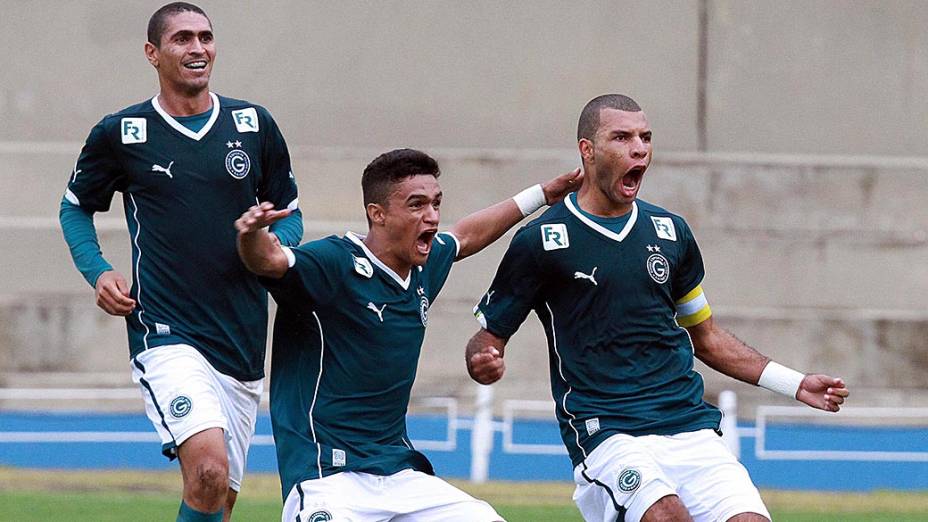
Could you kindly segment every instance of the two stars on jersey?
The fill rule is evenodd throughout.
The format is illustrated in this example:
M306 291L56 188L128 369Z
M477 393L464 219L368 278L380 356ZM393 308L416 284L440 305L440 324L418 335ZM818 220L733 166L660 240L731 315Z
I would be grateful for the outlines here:
M226 141L227 148L231 149L226 156L224 161L226 170L233 178L241 180L249 174L251 169L251 160L246 151L242 150L242 143L239 139L231 140ZM120 124L121 142L125 145L147 143L147 118L130 118L122 118ZM259 132L259 126L257 113L253 106L245 109L232 111L232 118L239 133L251 132L255 133ZM151 172L162 173L173 180L171 169L174 162L172 159L166 168L157 164L152 165Z

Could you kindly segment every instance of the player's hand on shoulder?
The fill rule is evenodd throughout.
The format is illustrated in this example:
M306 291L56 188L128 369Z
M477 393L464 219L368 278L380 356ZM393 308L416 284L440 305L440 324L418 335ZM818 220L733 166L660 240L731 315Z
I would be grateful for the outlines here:
M243 213L241 217L235 221L235 228L241 234L248 234L262 229L287 216L292 212L289 209L275 210L273 203L267 202L262 203L251 207Z
M481 384L488 385L496 382L502 377L505 371L505 363L498 349L492 346L486 345L478 352L473 354L467 362L468 371L472 379Z
M807 374L801 384L796 399L812 407L826 411L833 412L839 411L849 394L849 390L842 379L820 374Z
M117 316L126 316L132 313L135 307L136 301L130 297L129 287L124 277L120 273L110 270L102 273L98 278L95 285L96 305L109 314Z
M579 190L582 184L583 178L583 174L582 169L578 168L561 175L547 182L542 184L547 204L551 205L564 199L570 193Z

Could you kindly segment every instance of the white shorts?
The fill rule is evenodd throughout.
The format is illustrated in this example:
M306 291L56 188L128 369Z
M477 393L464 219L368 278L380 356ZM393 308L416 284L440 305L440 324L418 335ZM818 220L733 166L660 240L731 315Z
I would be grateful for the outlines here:
M613 435L598 446L573 472L577 486L573 497L585 520L589 522L621 521L624 511L624 522L638 522L650 506L665 496L678 495L695 522L710 522L725 521L739 513L756 513L771 518L746 470L730 452L721 439L712 429L702 430L667 436L650 435L637 437L621 434Z
M392 475L382 476L359 472L342 472L319 479L308 480L294 486L284 503L281 522L382 522L491 522L504 520L488 503L474 498L437 477L413 470L404 470Z
M229 464L229 483L232 490L239 491L244 472L248 449L255 430L257 411L263 389L263 380L243 382L216 371L196 349L188 345L179 344L155 347L141 353L130 361L133 381L140 385L147 415L161 438L163 453L171 459L176 458L176 448L192 436L207 429L217 427L224 430Z

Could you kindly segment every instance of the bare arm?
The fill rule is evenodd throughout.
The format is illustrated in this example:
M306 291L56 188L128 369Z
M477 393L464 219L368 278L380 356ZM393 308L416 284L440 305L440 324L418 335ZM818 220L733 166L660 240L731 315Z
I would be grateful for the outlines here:
M451 230L460 243L460 249L457 259L462 259L478 252L498 239L508 230L521 221L524 217L519 207L513 199L510 198L496 204L468 215L456 223ZM567 194L578 189L582 182L582 174L579 168L557 177L543 184L542 188L545 196L546 204L553 204L563 199Z
M481 384L491 384L499 380L505 372L505 364L503 360L507 340L496 336L485 329L480 329L468 342L465 352L465 359L469 375L472 379Z
M269 277L279 279L285 275L289 267L289 263L277 237L268 232L266 227L290 214L290 210L275 211L272 203L264 202L247 210L234 224L238 232L237 243L239 255L248 270L260 276Z
M715 370L744 382L757 385L768 364L772 361L727 331L715 325L714 321L711 317L697 325L687 328L693 343L696 357ZM835 412L839 410L849 393L843 380L822 374L807 374L802 379L794 398L814 408Z

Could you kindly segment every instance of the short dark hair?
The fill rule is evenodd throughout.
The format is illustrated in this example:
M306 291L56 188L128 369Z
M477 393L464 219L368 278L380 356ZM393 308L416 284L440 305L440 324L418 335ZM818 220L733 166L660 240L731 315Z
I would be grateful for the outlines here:
M161 7L150 18L147 29L147 38L149 42L157 47L160 47L161 39L167 27L167 18L183 12L193 12L203 16L211 23L210 19L200 7L186 2L172 2Z
M600 121L600 113L602 109L607 108L630 112L638 112L642 110L640 106L631 98L625 95L617 94L604 94L596 97L589 101L583 109L580 116L578 125L577 140L584 139L592 140L599 127Z
M421 175L431 175L437 178L441 175L438 163L426 153L413 149L405 148L394 150L381 154L368 164L363 173L361 182L365 209L371 203L385 205L394 184L412 176Z

